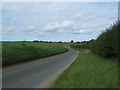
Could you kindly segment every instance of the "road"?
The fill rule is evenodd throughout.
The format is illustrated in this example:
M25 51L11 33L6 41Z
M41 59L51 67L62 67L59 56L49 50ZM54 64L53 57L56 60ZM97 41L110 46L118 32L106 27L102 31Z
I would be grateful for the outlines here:
M69 48L69 51L62 54L57 55L41 59L33 61L26 63L20 64L13 66L8 67L3 69L2 74L3 78L2 76L2 88L43 88L44 84L45 84L52 78L60 72L68 65L74 61L77 56L79 52L74 50L71 48Z

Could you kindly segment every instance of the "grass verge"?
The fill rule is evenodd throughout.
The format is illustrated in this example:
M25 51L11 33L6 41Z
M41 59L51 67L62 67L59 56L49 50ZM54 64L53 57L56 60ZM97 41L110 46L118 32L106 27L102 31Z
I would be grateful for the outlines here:
M47 43L31 42L3 42L2 45L2 66L5 66L19 63L23 62L37 59L50 56L57 54L62 53L68 50L66 49L68 48L63 47L67 44L57 43Z
M79 56L77 57L76 61L72 64L70 68L65 71L56 81L55 84L50 88L118 88L118 61L116 60L105 59L98 56L94 54L88 50L80 50Z

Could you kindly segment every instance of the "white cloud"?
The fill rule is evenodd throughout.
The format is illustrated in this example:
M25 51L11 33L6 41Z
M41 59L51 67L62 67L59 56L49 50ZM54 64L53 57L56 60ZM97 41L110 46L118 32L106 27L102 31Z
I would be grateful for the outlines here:
M73 26L75 24L74 21L66 20L64 22L63 20L61 27L64 28L69 28Z
M75 19L86 20L90 20L96 17L96 16L90 13L83 13L85 14L81 13L78 13L74 14L72 17L71 15L71 19Z
M72 28L76 30L77 29L85 29L87 27L85 26L87 25L83 24L78 25L80 24L76 25Z
M10 26L5 30L8 32L10 32L14 30L16 28L14 26Z
M39 32L38 31L37 36L42 36L43 34L43 32Z
M48 31L54 33L52 32L62 33L66 33L70 34L68 33L75 34L84 34L89 32L91 31L87 28L84 28L87 26L85 24L79 25L75 25L78 23L76 22L75 24L75 21L67 20L62 21L64 22L58 23L59 22L55 23L49 24L45 27L45 31Z
M73 33L78 34L87 32L84 30L74 30Z
M4 34L12 32L15 30L15 27L11 25L11 26L6 27L2 30L2 34Z
M36 27L34 25L30 25L28 26L23 30L28 31L32 31L36 30Z
M81 17L81 14L79 13L74 14L71 18L71 19L75 19Z
M60 23L60 21L58 24L58 22L46 25L44 29L46 30L44 31L49 31L62 32L66 29L72 28L74 25L75 24L74 21L66 20L64 20L64 21Z
M60 24L56 22L57 23L47 24L49 25L45 26L45 30L48 31L53 31L61 28L61 25Z
M91 31L86 29L83 29L79 30L74 30L70 33L75 34L86 34L90 32Z
M60 39L61 38L64 40L66 40L70 38L76 39L77 40L79 38L86 39L80 35L78 34L87 34L90 32L94 34L95 36L99 29L100 30L104 29L104 27L108 25L114 21L114 17L116 18L117 13L117 4L113 3L73 3L55 3L57 2L49 3L43 3L45 2L39 3L16 3L12 2L14 3L3 3L3 10L2 8L3 14L3 27L7 27L11 25L13 25L16 27L14 32L13 33L14 36L12 36L17 38L14 39L21 39L16 36L18 35L22 35L24 37L34 38L38 35L43 36L47 39L49 36L50 35L52 36L51 39L56 39L56 36L54 35L61 35ZM11 38L11 34L8 33L5 38L6 40ZM100 25L104 23L105 21L106 23L106 25ZM91 37L89 35L85 37L92 38ZM8 31L11 31L13 29L8 29ZM114 16L113 17L112 17L109 19L110 16ZM2 32L5 33L6 33L6 31ZM45 38L40 38L43 39Z

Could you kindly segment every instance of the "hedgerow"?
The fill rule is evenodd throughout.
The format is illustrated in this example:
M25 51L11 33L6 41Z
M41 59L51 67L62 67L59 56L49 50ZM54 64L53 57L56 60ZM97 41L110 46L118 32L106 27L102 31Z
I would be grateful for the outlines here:
M119 36L120 22L117 22L112 25L99 35L97 39L91 42L80 45L81 44L77 45L72 45L72 47L80 48L84 48L82 47L87 48L88 48L93 52L103 57L109 58L113 57L111 58L116 58L120 56L119 45L120 41Z
M114 24L108 28L101 34L99 35L97 39L93 42L90 43L89 46L90 49L97 54L104 57L118 57L119 56L118 45L119 44L118 41L119 40L118 37L118 31L119 29L118 28L119 24L117 23L115 24Z

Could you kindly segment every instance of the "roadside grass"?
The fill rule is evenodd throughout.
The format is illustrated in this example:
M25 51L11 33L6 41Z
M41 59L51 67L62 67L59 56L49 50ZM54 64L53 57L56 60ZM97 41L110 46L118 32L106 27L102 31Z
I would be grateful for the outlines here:
M33 60L45 57L57 54L67 51L67 48L63 47L67 44L61 43L47 43L31 42L3 42L2 45L2 66L5 66L18 63L22 63L21 62ZM24 44L26 45L21 45Z
M79 55L74 63L57 79L55 83L51 88L118 88L118 61L116 60L105 59L94 54L88 50L80 50L80 51Z

